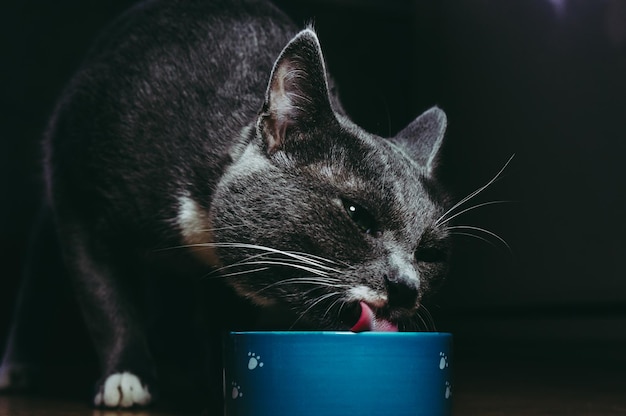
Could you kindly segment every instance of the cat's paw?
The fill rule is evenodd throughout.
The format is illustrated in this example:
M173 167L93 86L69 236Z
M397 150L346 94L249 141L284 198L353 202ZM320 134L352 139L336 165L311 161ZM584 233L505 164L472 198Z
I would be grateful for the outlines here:
M103 382L94 398L94 404L97 406L112 407L121 407L126 408L138 405L143 407L152 401L152 396L147 385L143 384L139 377L129 372L110 374Z
M33 385L36 373L34 367L26 365L4 364L0 368L0 391L22 391L29 390Z

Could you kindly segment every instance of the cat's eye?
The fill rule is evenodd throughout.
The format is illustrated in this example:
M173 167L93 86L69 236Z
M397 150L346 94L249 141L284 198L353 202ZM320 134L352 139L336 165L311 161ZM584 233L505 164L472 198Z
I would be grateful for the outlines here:
M379 237L381 233L374 218L366 209L359 205L348 200L341 200L344 208L348 215L361 231L371 236Z
M419 264L419 262L428 263L439 263L447 261L448 257L448 251L445 249L433 247L423 247L418 249L415 253L415 259Z

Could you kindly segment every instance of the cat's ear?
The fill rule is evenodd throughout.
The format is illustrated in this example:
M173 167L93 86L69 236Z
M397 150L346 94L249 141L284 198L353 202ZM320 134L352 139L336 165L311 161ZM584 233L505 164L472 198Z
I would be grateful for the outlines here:
M409 154L412 158L425 168L427 176L432 176L436 166L437 156L443 140L447 124L447 118L443 110L437 107L433 107L422 114L396 135L392 140L403 147Z
M329 120L334 120L334 114L330 105L328 86L324 61L318 39L314 31L310 29L306 29L297 34L285 47L276 61L273 68L265 97L264 105L257 125L260 133L265 140L267 151L271 154L280 149L290 140L305 136L307 131Z

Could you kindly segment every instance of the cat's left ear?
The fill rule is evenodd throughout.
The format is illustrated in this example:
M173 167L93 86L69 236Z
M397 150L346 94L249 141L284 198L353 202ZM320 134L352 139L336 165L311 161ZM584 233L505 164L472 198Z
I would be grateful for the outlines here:
M426 176L432 176L436 167L437 156L442 144L447 124L447 118L443 110L437 107L433 107L422 114L401 131L391 140L404 148L412 158L425 168Z
M314 128L335 120L330 101L326 71L320 45L317 36L313 30L307 29L297 34L287 45L283 50L274 65L266 93L263 108L257 124L258 130L265 140L267 150L270 155L292 141L297 141L307 136L307 132Z

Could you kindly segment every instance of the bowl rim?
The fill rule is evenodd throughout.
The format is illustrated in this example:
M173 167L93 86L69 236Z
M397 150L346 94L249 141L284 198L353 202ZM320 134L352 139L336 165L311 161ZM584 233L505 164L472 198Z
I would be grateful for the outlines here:
M350 331L230 331L226 333L229 336L265 336L269 337L284 336L340 336L369 337L397 337L401 338L418 337L440 337L445 338L452 337L454 334L447 332L384 332L368 331L355 333Z

